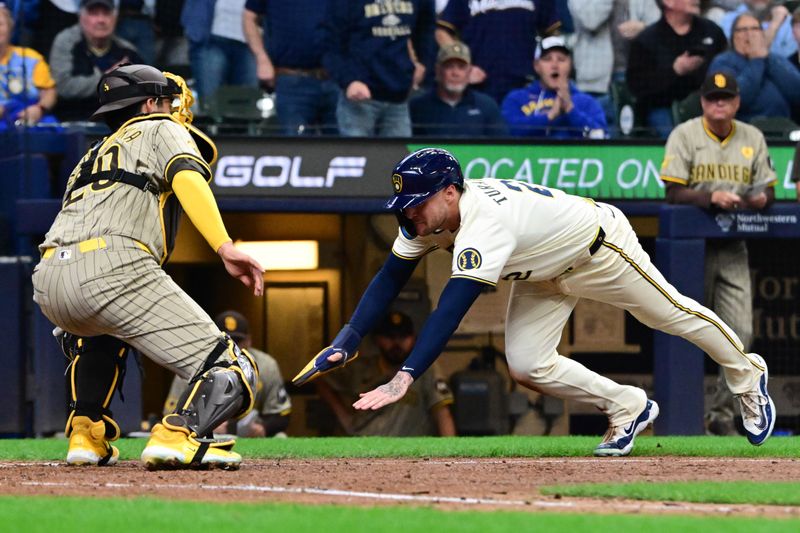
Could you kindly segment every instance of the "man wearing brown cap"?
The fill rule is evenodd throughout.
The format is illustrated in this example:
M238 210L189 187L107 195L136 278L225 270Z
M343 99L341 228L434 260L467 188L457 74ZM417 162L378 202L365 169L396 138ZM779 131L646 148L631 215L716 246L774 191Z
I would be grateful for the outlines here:
M250 413L237 422L233 420L216 429L217 433L230 433L245 437L286 436L285 431L288 426L291 409L291 402L284 386L284 381L277 362L271 355L252 347L252 341L248 320L240 313L233 310L227 310L216 316L214 321L219 329L230 336L240 348L247 351L255 360L259 370L259 378L254 406ZM186 381L176 376L174 379L164 405L164 415L174 412L178 398L188 385Z
M465 43L455 42L441 47L437 56L436 71L436 87L412 99L409 104L414 135L447 137L458 136L478 137L507 135L508 130L497 103L489 96L471 88L469 84L469 75L471 64L471 52Z
M373 330L373 340L380 353L374 357L366 357L362 364L354 365L346 370L319 380L317 390L320 396L331 408L345 432L352 435L391 436L423 436L428 435L455 436L455 426L449 407L453 402L453 397L445 381L437 376L437 371L426 373L414 382L405 396L399 401L383 409L375 411L354 410L351 406L358 398L360 393L368 391L390 379L399 369L411 351L416 341L414 326L410 317L398 311L390 311Z
M666 184L666 198L669 203L693 205L718 211L718 217L725 217L727 212L743 209L763 210L773 203L776 177L763 134L755 127L734 119L740 104L739 88L735 76L718 71L710 73L701 86L702 115L677 126L669 136L661 169L661 178ZM752 339L752 296L746 242L741 240L709 240L706 244L705 301L741 338L746 352ZM715 434L735 434L733 401L724 382L719 382L717 396L707 416L708 431Z

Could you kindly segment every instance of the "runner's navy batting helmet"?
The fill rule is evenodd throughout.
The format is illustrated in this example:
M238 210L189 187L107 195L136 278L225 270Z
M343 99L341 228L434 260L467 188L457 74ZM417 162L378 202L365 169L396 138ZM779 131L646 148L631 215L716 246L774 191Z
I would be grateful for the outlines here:
M462 190L464 180L460 165L453 155L446 150L435 148L424 148L409 155L399 162L394 169L392 175L392 182L394 194L385 204L386 209L401 210L421 204L452 183Z
M97 92L100 106L92 116L92 120L96 120L109 111L114 111L145 100L149 98L166 97L180 94L181 90L175 83L170 81L161 71L151 66L150 65L124 65L102 76L97 87Z

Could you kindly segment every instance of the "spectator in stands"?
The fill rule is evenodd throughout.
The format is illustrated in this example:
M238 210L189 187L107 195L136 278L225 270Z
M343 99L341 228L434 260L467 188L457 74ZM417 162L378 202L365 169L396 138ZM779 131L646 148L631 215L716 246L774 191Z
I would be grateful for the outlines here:
M243 15L245 0L186 0L181 16L181 23L189 43L189 56L196 89L201 104L207 99L213 96L221 85L239 85L256 87L257 83L255 62L247 46L243 29Z
M726 14L738 8L742 5L742 0L709 0L711 1L701 2L701 7L704 7L703 16L719 25L722 25L722 20Z
M740 91L741 104L736 118L746 122L755 116L774 117L790 117L792 106L800 105L800 71L790 63L789 59L769 51L764 30L756 17L749 13L742 13L736 19L733 25L732 48L714 58L709 69L713 71L724 71L736 77Z
M560 29L556 0L543 0L483 2L471 2L467 0L450 0L438 19L436 37L439 47L459 39L470 47L473 57L469 80L471 84L500 103L511 90L525 86L532 74L531 66L536 44L537 33L541 36L552 35Z
M274 89L277 118L285 135L299 135L317 133L332 135L337 134L336 109L340 93L339 87L322 65L322 25L330 0L295 0L291 2L280 0L247 0L244 16L244 30L251 51L256 60L258 79L262 86L270 90ZM263 31L263 38L259 28L259 18Z
M766 43L771 53L786 57L798 50L798 46L792 34L791 17L787 8L781 3L777 3L773 0L744 0L738 7L725 15L720 24L727 38L731 39L733 24L738 16L746 12L752 14L760 21L765 33Z
M330 0L330 11L323 23L323 66L337 82L342 90L337 107L337 121L340 134L344 136L384 136L407 137L411 135L411 125L408 107L408 98L415 81L419 82L424 74L418 66L426 64L428 54L432 53L435 18L433 0L408 0L401 2L374 3L370 0Z
M507 135L508 130L497 103L489 96L470 88L468 78L471 62L470 49L463 43L457 42L441 47L438 53L436 67L436 88L427 91L411 99L409 104L414 135L448 137L475 137Z
M723 32L716 24L698 16L700 9L698 0L656 0L663 11L661 19L644 30L631 42L626 80L631 91L636 98L640 114L646 118L646 124L655 130L662 137L666 138L673 126L671 106L674 101L682 100L698 89L702 83L711 60L727 47Z
M563 138L604 138L607 126L604 111L595 99L579 90L569 79L572 68L571 54L563 36L552 36L542 40L536 50L533 66L539 79L527 87L511 91L502 102L502 113L509 126L511 134L517 136Z
M792 16L792 32L795 39L800 47L800 6L793 11ZM788 58L790 62L796 69L800 70L800 48L798 51L791 54ZM795 123L800 124L800 105L792 107L792 119Z
M613 104L610 94L612 81L619 83L624 82L629 44L646 26L658 20L661 14L655 0L569 0L568 4L571 11L575 26L574 61L576 73L576 85L578 89L594 97L605 110L607 122L611 125L615 117Z
M792 33L795 40L799 47L800 47L800 5L793 11L791 19L792 23ZM788 58L796 67L800 68L800 49L799 50L789 55Z
M289 422L291 410L291 401L284 387L284 381L277 361L270 355L253 347L247 319L240 313L234 310L226 310L215 317L215 323L220 330L230 336L240 348L248 351L255 361L258 368L259 377L253 409L243 419L228 421L215 429L215 432L234 434L244 437L285 437ZM164 404L163 413L166 415L174 412L180 396L188 387L187 381L175 376Z
M131 43L136 49L145 64L152 65L156 62L156 39L153 18L155 5L153 0L149 1L143 0L116 0L119 14L115 33L121 38Z
M28 17L34 16L36 21L31 24L33 29L31 46L46 58L50 55L54 38L63 30L78 22L79 0L41 0L34 14L27 13Z
M373 330L373 340L380 353L376 356L365 356L368 360L317 380L317 392L333 411L340 425L347 434L363 436L452 436L456 434L454 421L449 406L453 401L453 397L445 381L437 376L435 368L414 381L407 395L398 402L378 410L353 410L352 405L359 397L359 393L370 390L390 379L397 372L417 341L411 317L393 310L387 314Z
M666 199L669 203L693 205L714 211L718 217L740 209L761 210L768 208L774 201L775 172L769 156L764 135L754 127L734 119L740 103L739 89L735 76L713 69L701 88L703 115L678 125L669 136L661 169L661 178L666 184ZM720 239L706 241L705 270L705 302L736 333L743 344L742 351L747 352L753 337L752 296L747 246L744 240ZM723 435L737 435L734 423L735 411L733 398L720 371L718 392L706 417L708 433Z
M60 98L54 114L63 121L76 120L87 120L97 107L97 85L103 73L107 72L124 63L142 63L141 59L132 45L114 35L117 16L113 0L81 0L78 24L64 30L55 37L49 60Z
M55 105L57 96L54 81L51 76L48 65L40 54L31 48L12 46L10 41L14 26L14 22L8 9L0 3L0 132L12 127L20 121L30 126L39 123L56 123L55 117L50 112Z

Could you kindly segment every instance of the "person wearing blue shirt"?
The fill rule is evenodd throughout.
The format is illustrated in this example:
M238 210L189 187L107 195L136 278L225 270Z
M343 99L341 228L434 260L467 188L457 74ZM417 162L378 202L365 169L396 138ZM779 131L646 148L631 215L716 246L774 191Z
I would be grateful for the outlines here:
M759 20L764 30L770 52L783 56L788 56L799 50L792 33L790 12L783 4L775 5L774 0L745 0L738 8L725 14L721 20L720 25L726 37L731 39L734 22L738 16L744 13L751 13Z
M336 109L340 91L331 74L322 66L323 34L322 24L330 4L330 0L295 0L290 2L269 0L247 0L244 15L244 29L250 49L256 60L257 74L260 84L267 89L274 88L277 119L285 135L305 135L315 133L333 135L337 134ZM263 38L259 28L259 23L263 28Z
M525 86L532 73L531 64L535 49L536 36L552 35L561 29L557 0L495 0L489 1L449 0L437 20L436 40L440 46L451 43L459 38L472 49L473 63L470 74L470 83L500 103L509 91Z
M436 87L412 98L409 104L414 134L418 136L465 137L500 136L507 135L508 130L497 103L490 97L469 87L468 78L471 62L470 49L463 43L457 42L442 47L438 53L436 68Z
M366 0L331 0L330 11L323 24L323 65L343 90L337 106L337 123L342 136L358 136L407 137L411 135L411 124L408 107L408 98L415 79L421 79L420 65L424 65L432 52L435 12L433 0L400 0L389 2Z
M738 120L747 121L757 116L774 117L791 117L792 105L800 105L800 92L796 91L800 83L800 73L787 58L769 51L764 30L752 14L746 13L738 16L733 26L732 48L715 57L710 66L710 71L724 71L734 76L740 88L741 106L737 115Z
M563 37L555 36L543 39L537 48L533 67L540 79L524 88L512 91L505 98L502 105L502 113L509 126L511 134L515 136L560 138L604 138L607 134L607 125L604 111L598 102L589 95L579 91L569 78L572 67L571 54Z
M221 85L256 86L256 64L248 49L243 31L243 22L244 0L186 0L181 15L181 20L189 45L189 56L198 96L202 105L205 99L214 96Z

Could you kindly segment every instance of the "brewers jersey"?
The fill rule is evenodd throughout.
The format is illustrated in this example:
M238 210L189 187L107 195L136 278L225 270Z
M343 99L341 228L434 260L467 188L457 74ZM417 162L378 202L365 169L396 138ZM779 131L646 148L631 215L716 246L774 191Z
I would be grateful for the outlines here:
M453 251L452 277L463 277L494 285L500 279L536 281L554 278L590 257L588 250L598 236L600 226L598 210L593 201L541 186L513 180L483 179L465 181L463 194L459 202L461 221L459 229L453 233L446 230L424 237L410 238L401 230L393 246L393 253L402 258L413 259L439 248Z
M506 356L512 377L527 387L556 397L589 403L608 416L612 427L631 423L647 404L646 392L636 387L619 384L556 352L568 317L581 297L602 302L627 310L642 323L693 342L724 368L729 388L736 394L751 390L761 374L758 360L744 353L738 336L711 311L676 291L653 265L623 213L615 207L574 196L553 189L510 180L467 180L459 202L460 226L454 233L446 230L429 236L411 238L401 231L393 246L393 254L411 260L437 248L453 249L452 276L494 285L500 278L511 281L505 332ZM426 340L428 329L436 327L427 322L410 357L418 356L413 365L434 360L442 347ZM445 289L437 305L453 314L462 311L444 299L456 297Z
M762 133L753 126L734 120L732 130L726 138L720 139L707 127L703 117L697 117L679 125L673 130L666 144L665 155L661 169L661 179L708 192L723 191L744 195L774 185L776 181L775 172L767 150L766 142Z
M181 170L189 169L198 171L209 180L212 175L193 138L184 126L168 115L157 114L134 118L86 154L70 176L60 212L39 250L71 244L102 235L114 235L128 237L142 244L161 262L165 261L173 245L180 214L180 207L171 191L171 179ZM93 173L120 169L145 177L152 185L156 194L122 183L101 181L70 191L76 179L89 163Z

